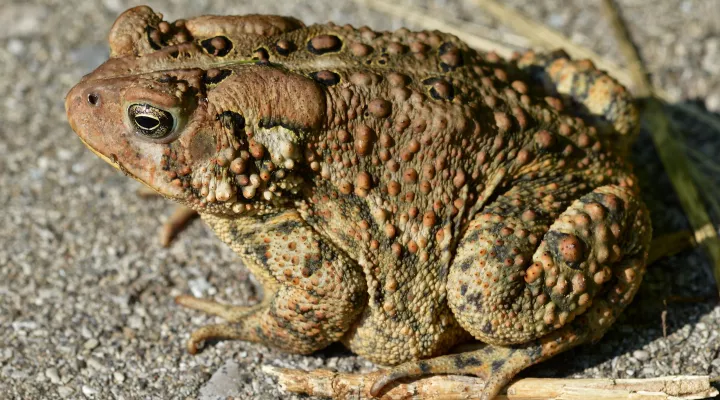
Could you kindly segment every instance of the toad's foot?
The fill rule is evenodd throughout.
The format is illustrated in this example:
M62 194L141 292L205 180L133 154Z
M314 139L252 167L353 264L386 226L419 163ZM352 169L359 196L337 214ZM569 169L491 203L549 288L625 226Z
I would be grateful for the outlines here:
M250 332L244 332L243 327L247 324L237 324L247 317L253 318L250 316L267 305L262 303L255 306L235 306L224 304L211 300L194 297L192 296L182 295L175 298L175 302L180 305L185 307L221 317L230 323L224 324L216 324L204 326L194 331L191 335L191 337L187 344L188 352L195 355L203 346L206 340L223 339L243 339L248 340L252 336Z
M196 211L182 205L177 205L173 210L172 214L168 218L162 226L159 233L159 240L163 247L169 247L170 243L174 240L176 236L186 228L189 223L199 215Z
M477 350L447 355L426 360L411 361L383 371L371 387L370 392L373 396L380 396L391 383L403 378L412 378L425 376L431 374L460 374L476 376L486 381L479 398L486 400L494 398L520 371L528 367L584 342L590 338L586 324L579 323L572 326L567 326L545 337L528 344L508 347L489 345Z
M168 247L178 234L183 231L192 220L198 216L197 212L183 205L176 205L171 214L161 227L159 233L159 241L163 247ZM143 198L156 197L160 196L157 192L147 187L143 186L137 190L137 195Z

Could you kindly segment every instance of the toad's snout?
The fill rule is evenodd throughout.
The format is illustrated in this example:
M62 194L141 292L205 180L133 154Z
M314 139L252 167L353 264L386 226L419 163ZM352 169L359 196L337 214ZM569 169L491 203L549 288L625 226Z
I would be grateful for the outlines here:
M69 122L74 131L85 141L91 139L92 133L100 122L106 100L109 96L107 89L103 89L91 83L80 83L71 89L66 96L65 101L65 108Z

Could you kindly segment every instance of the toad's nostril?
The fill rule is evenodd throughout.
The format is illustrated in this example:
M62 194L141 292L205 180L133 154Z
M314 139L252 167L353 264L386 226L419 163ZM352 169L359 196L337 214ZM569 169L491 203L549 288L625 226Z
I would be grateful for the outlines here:
M94 106L95 106L99 105L100 101L100 98L98 94L94 93L90 93L89 95L88 93L87 99L88 103Z

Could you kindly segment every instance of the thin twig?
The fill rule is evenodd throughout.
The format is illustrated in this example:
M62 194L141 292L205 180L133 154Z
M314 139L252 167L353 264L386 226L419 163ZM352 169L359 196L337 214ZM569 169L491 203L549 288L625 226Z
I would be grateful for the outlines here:
M682 144L675 137L671 129L671 125L664 112L664 106L655 96L655 91L648 77L647 69L634 46L626 26L613 0L602 0L603 9L609 20L619 42L621 51L628 60L631 75L638 93L643 93L647 95L643 111L659 156L674 186L682 207L695 233L696 241L701 244L710 258L718 290L720 291L720 239L702 202L698 191L692 179L692 169L684 153L677 150L682 148Z
M654 239L651 244L647 262L648 266L662 258L669 257L687 249L695 247L696 245L695 239L693 233L689 231L680 231L660 236Z
M496 399L522 400L551 398L569 400L596 398L661 400L668 399L698 399L716 396L719 392L712 387L708 376L672 376L666 377L643 379L577 379L527 378L516 380L508 386L505 392L497 396ZM263 371L278 378L280 386L287 391L325 397L340 398L367 399L374 398L367 392L379 373L357 374L338 373L326 370L316 370L309 372L268 366L264 366ZM480 399L485 382L479 378L455 375L437 375L410 381L398 382L381 395L380 400L411 399L425 399L429 400L446 399Z

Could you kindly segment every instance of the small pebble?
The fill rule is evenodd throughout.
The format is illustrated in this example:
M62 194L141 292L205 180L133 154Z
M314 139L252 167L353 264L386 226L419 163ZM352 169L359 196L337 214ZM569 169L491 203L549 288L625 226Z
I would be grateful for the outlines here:
M90 351L94 349L99 345L99 341L98 340L93 338L94 339L90 339L86 342L85 343L83 347L87 350Z
M0 362L4 362L11 359L13 356L13 350L10 348L5 348L0 354Z
M81 389L83 394L88 397L94 397L98 392L97 390L89 386L85 385L83 385Z
M27 371L23 370L14 370L10 373L10 377L15 380L24 380L28 378L29 374Z
M648 352L644 350L637 350L633 352L633 357L641 361L646 361L651 358Z
M124 374L120 372L114 372L113 375L114 380L119 383L123 383L124 382L126 378Z
M206 280L208 279L201 277L188 281L188 285L193 296L198 297L204 297L208 295L212 296L217 293L217 289Z
M139 330L143 330L145 327L145 325L142 317L137 315L133 315L128 318L128 326L133 329Z
M45 370L45 376L50 379L50 381L54 384L59 384L61 383L61 379L58 370L55 368L49 368Z
M7 51L16 56L20 55L25 51L26 47L24 43L21 40L17 39L9 39L7 45Z
M101 363L98 359L92 357L88 359L87 363L89 367L95 370L99 371L103 371L107 370L107 367Z
M59 386L57 390L59 395L63 398L66 398L70 396L74 393L73 389L67 386Z

